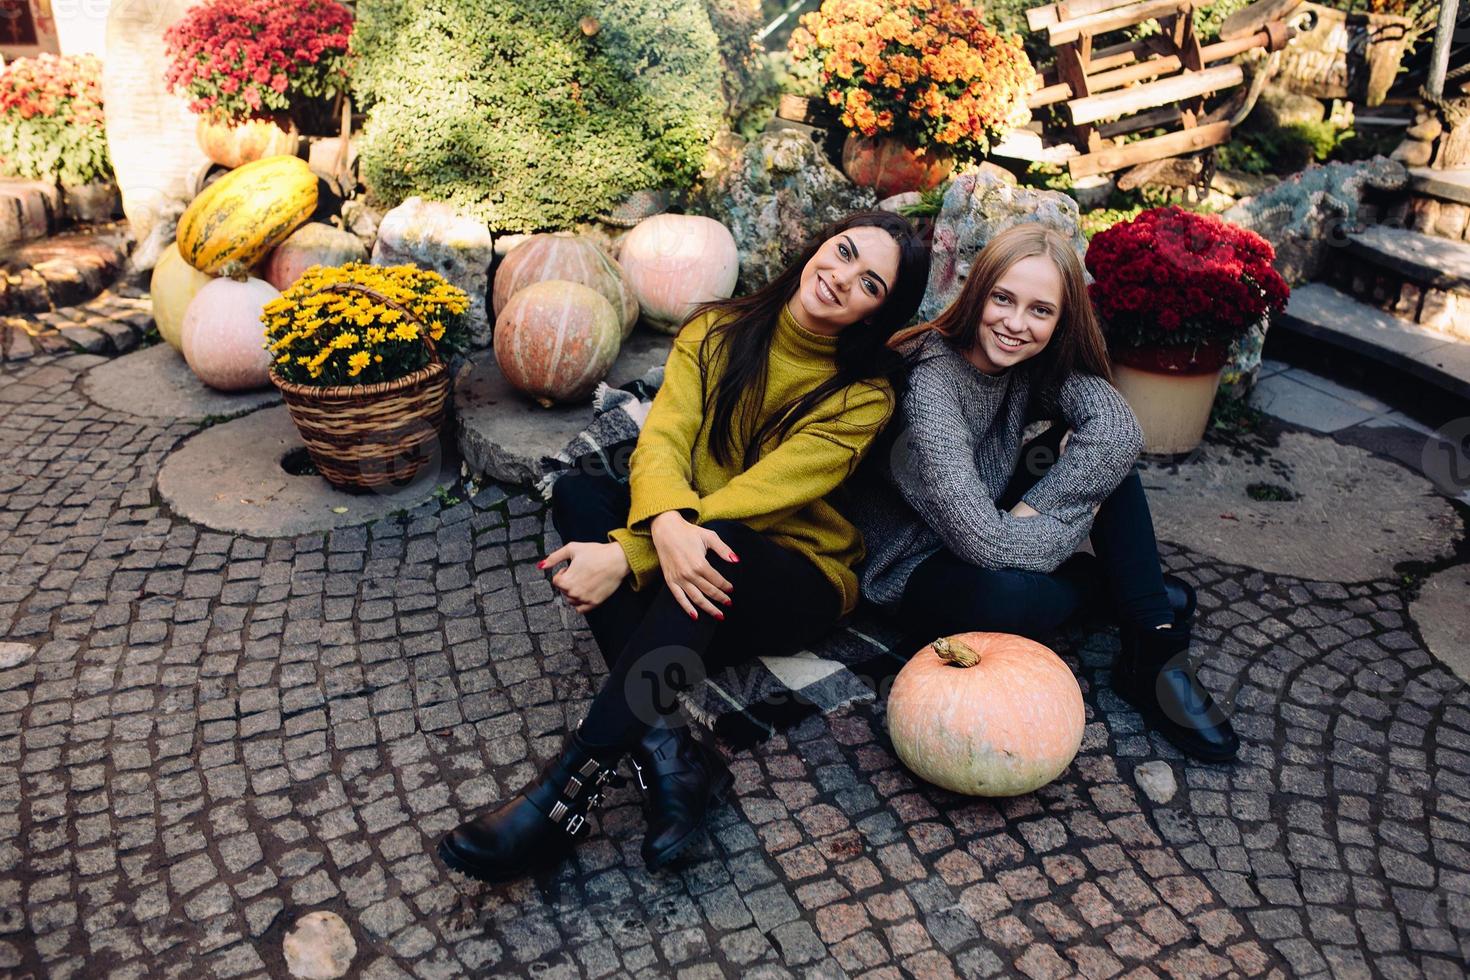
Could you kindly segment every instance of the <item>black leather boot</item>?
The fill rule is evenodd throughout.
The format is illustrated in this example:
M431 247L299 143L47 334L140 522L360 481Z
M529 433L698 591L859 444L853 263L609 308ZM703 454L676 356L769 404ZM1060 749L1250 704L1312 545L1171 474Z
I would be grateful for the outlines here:
M556 863L570 851L585 823L589 810L599 804L604 785L622 785L627 781L616 773L617 756L597 756L575 731L570 734L559 757L548 762L536 780L499 808L460 825L440 839L437 851L446 866L482 881L492 882L518 878L539 867Z
M646 866L651 872L667 866L694 840L708 813L724 799L734 780L722 758L714 751L694 739L687 725L679 724L672 728L653 727L632 751L631 758L640 787L645 791L648 828L642 847L642 855Z
M1206 761L1228 761L1236 756L1240 744L1229 720L1200 683L1189 657L1191 627L1188 623L1160 629L1122 629L1120 653L1112 670L1112 686L1117 694L1139 711L1146 723L1189 756Z
M1163 579L1167 598L1174 616L1174 628L1187 628L1191 625L1197 606L1197 596L1192 586L1184 580L1170 574L1164 574Z

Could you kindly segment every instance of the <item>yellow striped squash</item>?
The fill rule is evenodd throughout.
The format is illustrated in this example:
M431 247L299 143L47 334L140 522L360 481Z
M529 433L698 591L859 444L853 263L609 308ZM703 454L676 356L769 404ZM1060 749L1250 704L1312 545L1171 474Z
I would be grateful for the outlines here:
M216 276L233 260L248 268L255 265L311 216L318 203L317 178L304 160L284 155L269 157L241 166L217 180L196 197L180 218L177 236L180 255L193 267Z

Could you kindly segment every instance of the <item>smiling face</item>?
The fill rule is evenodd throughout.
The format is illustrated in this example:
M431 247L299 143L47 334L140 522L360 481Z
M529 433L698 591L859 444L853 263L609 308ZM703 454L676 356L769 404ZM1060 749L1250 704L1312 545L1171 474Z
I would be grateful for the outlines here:
M978 369L987 374L996 374L1039 354L1046 347L1060 321L1063 280L1061 272L1049 256L1038 255L1017 260L1002 274L986 299L974 345L966 355Z
M895 285L900 255L899 245L885 230L871 226L859 226L844 231L825 241L803 268L798 289L788 306L799 324L814 333L833 335L876 312L888 298L889 290Z

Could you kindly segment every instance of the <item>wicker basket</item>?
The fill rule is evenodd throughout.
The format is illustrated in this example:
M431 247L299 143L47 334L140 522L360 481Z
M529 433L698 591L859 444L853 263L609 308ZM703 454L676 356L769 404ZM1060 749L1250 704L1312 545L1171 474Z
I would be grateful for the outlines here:
M420 334L430 354L431 364L396 381L373 384L315 387L284 381L272 368L269 379L282 393L287 409L322 477L342 489L367 490L402 485L413 479L427 462L437 458L439 431L444 422L450 375L423 323L409 311L373 290L346 282L326 288L331 291L360 291L399 310L420 324Z

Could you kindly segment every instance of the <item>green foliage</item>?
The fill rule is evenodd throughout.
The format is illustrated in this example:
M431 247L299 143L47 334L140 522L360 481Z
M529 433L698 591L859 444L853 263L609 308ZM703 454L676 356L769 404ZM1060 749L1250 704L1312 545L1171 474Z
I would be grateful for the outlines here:
M388 205L415 194L450 203L504 232L568 227L577 220L610 209L632 192L652 187L687 187L698 174L707 145L724 122L719 44L702 0L574 0L557 6L537 0L359 0L354 38L356 94L370 108L361 151L362 172L375 198ZM578 23L590 16L598 26L590 37Z
M912 219L937 217L942 209L944 196L951 181L946 181L935 187L921 191L918 202L913 204L901 206L897 210L901 216Z
M45 53L39 57L15 59L0 72L0 173L25 179L56 181L75 186L113 178L105 136L101 84L101 62L93 56L56 57Z
M1275 129L1239 129L1232 136L1232 140L1216 149L1219 168L1254 174L1289 174L1303 169L1311 163L1336 158L1338 149L1357 135L1353 130L1340 127L1330 121L1292 123Z
M759 102L779 93L772 67L753 38L763 25L759 0L705 0L710 20L718 41L720 55L724 66L723 86L727 114L734 119L740 117Z
M1122 221L1131 220L1145 209L1141 204L1132 207L1120 209L1102 208L1082 213L1080 222L1081 230L1089 241L1098 233Z

